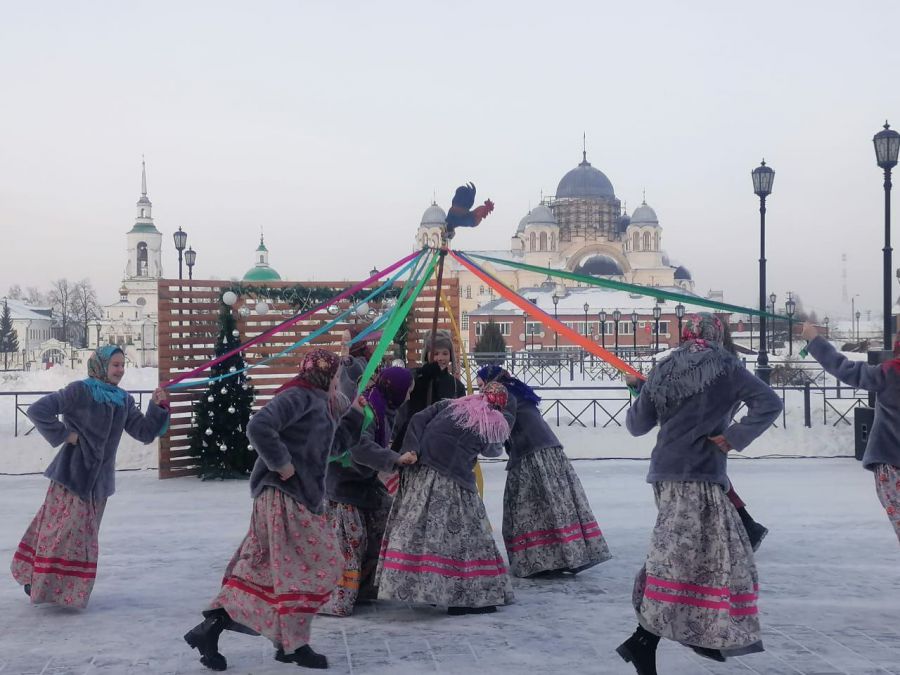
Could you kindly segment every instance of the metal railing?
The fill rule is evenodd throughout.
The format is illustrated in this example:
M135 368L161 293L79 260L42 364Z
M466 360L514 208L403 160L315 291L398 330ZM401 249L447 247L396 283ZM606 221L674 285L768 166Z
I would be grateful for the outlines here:
M0 391L0 407L5 408L11 401L14 408L13 423L14 437L20 436L19 429L28 427L21 435L26 436L33 432L34 428L27 416L27 408L41 397L54 392L46 391L14 391L10 392ZM133 390L129 392L135 399L138 406L143 410L145 396L152 396L154 390ZM0 418L4 412L0 408Z

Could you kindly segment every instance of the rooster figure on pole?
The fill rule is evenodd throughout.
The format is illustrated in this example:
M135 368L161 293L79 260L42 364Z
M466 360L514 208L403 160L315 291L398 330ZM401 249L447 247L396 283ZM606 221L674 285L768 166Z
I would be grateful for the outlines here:
M494 210L494 203L489 199L478 207L472 208L475 202L476 188L474 184L470 182L458 187L452 200L452 204L447 214L446 221L447 238L452 240L456 227L476 227L488 215Z

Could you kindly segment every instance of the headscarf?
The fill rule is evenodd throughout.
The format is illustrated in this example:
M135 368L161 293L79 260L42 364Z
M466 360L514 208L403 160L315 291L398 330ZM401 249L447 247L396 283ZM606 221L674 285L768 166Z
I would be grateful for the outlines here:
M364 394L374 413L375 432L377 442L384 447L387 447L389 431L385 419L387 410L395 410L403 404L413 382L413 373L406 368L388 367L377 376L376 381Z
M506 406L508 395L504 386L496 382L492 382L485 385L480 394L475 394L452 400L448 405L452 421L460 426L473 432L486 442L493 443L502 443L508 439L510 431L508 423L500 410Z
M310 389L318 389L324 391L329 391L331 383L338 369L340 362L339 358L331 352L320 347L305 354L298 373L294 378L283 385L275 392L276 394L293 387L298 387Z
M652 370L640 394L650 396L660 418L668 417L681 402L705 389L714 381L738 365L737 359L723 347L724 328L720 319L712 314L703 312L686 316L682 334L683 343Z
M123 350L117 345L104 345L96 349L89 358L88 365L88 378L81 381L86 385L94 400L100 403L111 403L118 406L124 406L126 398L126 392L108 380L108 369L110 361L115 354L124 354Z
M373 353L374 349L373 344L379 340L382 334L379 330L365 336L362 340L352 343L349 348L349 354L354 357L362 358L369 360ZM356 338L363 330L362 326L355 325L348 328L352 338Z
M508 371L497 365L492 364L484 366L477 371L477 377L486 383L496 381L502 384L516 399L526 401L536 405L540 403L541 399L532 388L520 380L512 376Z

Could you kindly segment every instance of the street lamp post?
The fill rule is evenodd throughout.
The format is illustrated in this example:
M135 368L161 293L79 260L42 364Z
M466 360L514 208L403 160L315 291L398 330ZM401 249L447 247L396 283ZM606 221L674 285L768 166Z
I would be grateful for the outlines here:
M774 292L769 295L769 314L773 315L771 322L771 352L774 356L775 354L776 322L774 317L775 311L775 304L777 300L777 296Z
M659 332L659 328L661 313L661 309L657 303L653 309L653 315L655 322L655 331L656 335L655 348L658 353L660 344Z
M638 315L636 311L632 311L631 316L633 336L633 357L636 356L637 350L637 327Z
M601 310L598 314L598 319L600 323L601 333L601 345L605 350L605 325L607 317L607 314L605 310Z
M793 333L792 324L792 318L795 311L796 305L792 297L792 293L789 291L789 296L785 306L787 316L788 316L789 353L789 355L793 355L792 348L792 337Z
M754 169L751 174L753 182L754 192L760 199L760 247L759 270L759 307L761 314L766 312L766 269L765 246L765 229L766 199L771 193L774 180L774 170L767 166L763 160L760 166ZM760 318L760 347L758 352L756 373L767 385L770 381L770 371L766 346L766 320L763 314Z
M855 337L857 344L860 340L860 329L859 327L861 312L857 310L855 313L856 326L855 327Z
M826 316L823 321L825 330L825 337L827 341L829 338L829 324L830 322L829 317Z
M621 313L617 308L613 313L614 326L615 336L615 353L618 357L619 341L619 322L621 318Z
M586 301L583 306L584 316L584 334L586 338L589 338L588 315L590 308L589 304Z
M685 308L683 304L679 303L675 308L675 311L678 322L678 332L676 340L676 346L680 345L682 337L682 326L683 318L685 314Z
M184 254L185 262L188 268L189 280L192 280L192 269L196 262L196 250L195 252L191 246Z
M560 298L555 292L552 296L552 299L554 307L554 320L558 321L557 309ZM559 347L558 340L558 332L559 331L555 330L554 339L554 347L557 352Z
M889 351L892 347L891 332L891 311L892 305L891 298L890 273L892 253L890 234L890 195L892 186L891 177L891 169L897 165L900 148L900 133L891 129L886 120L882 131L873 136L873 142L876 155L877 165L884 171L884 233L883 266L883 333L884 349Z
M187 233L183 231L180 226L179 229L173 235L175 247L178 252L179 272L179 279L183 278L182 264L183 258L183 252L186 247Z

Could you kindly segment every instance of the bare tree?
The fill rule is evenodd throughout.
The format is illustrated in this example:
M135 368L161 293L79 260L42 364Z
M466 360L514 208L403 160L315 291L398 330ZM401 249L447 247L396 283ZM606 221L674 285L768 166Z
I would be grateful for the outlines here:
M6 296L10 299L19 300L23 300L23 293L20 285L16 284L10 286Z
M73 321L78 320L81 346L86 348L89 331L89 322L100 317L100 309L95 290L90 280L86 278L76 282L72 288L70 308L72 313Z
M24 298L26 303L32 306L45 306L50 304L46 296L40 292L37 288L33 286L26 287Z
M51 289L48 295L48 299L53 310L55 321L59 328L58 340L69 341L72 316L73 286L66 278L61 278L52 282Z

